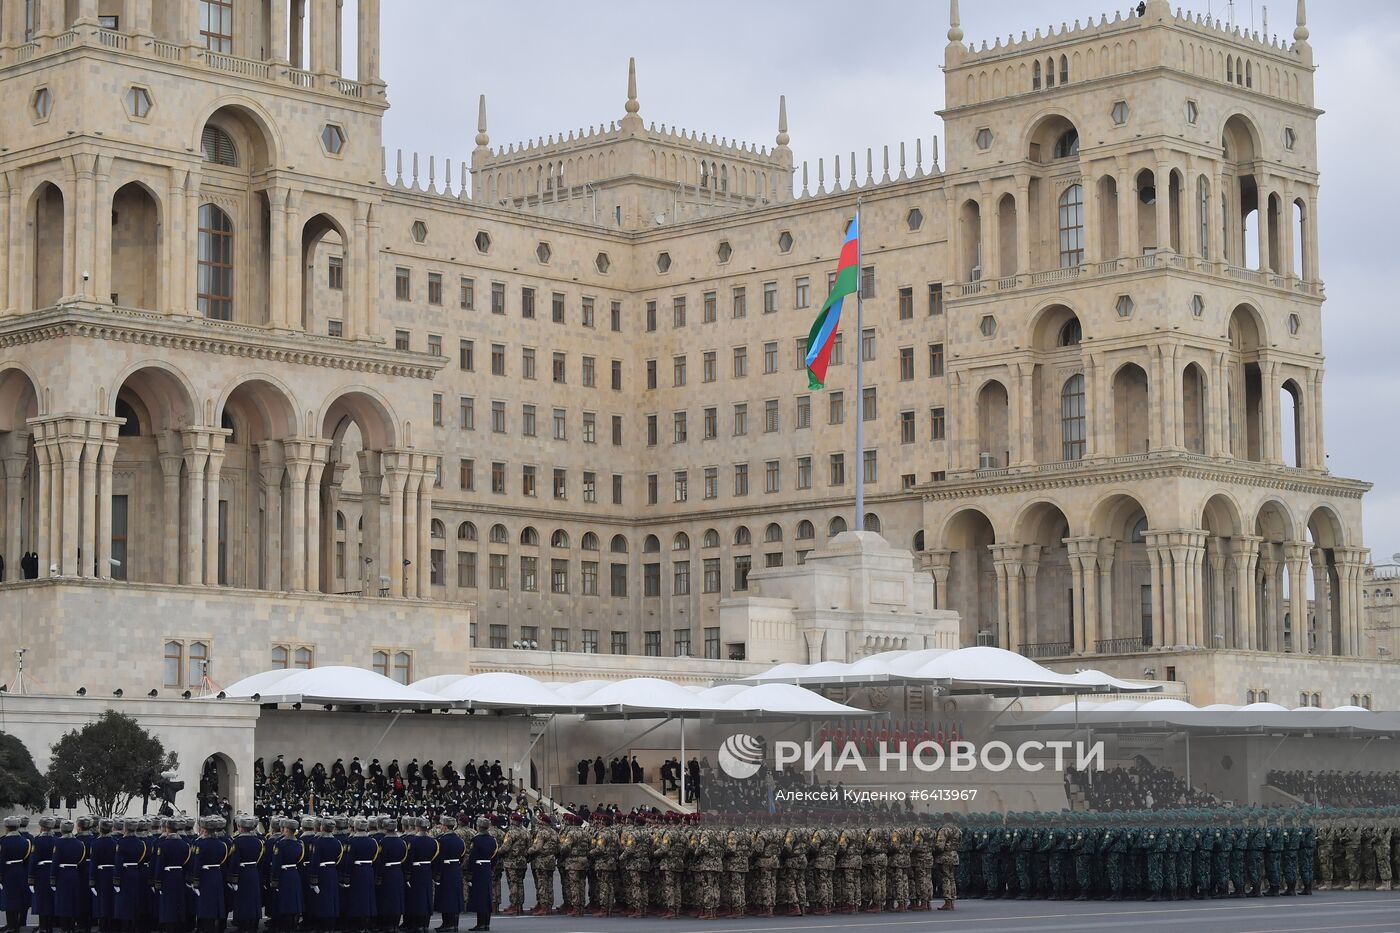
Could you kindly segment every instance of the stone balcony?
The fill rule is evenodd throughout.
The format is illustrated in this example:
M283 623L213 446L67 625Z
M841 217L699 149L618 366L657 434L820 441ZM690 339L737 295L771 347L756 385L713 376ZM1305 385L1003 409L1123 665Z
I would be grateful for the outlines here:
M1295 276L1237 267L1221 261L1205 260L1166 251L1157 251L1137 256L1087 263L1077 266L992 278L952 285L947 292L947 300L954 302L974 302L1002 299L1010 293L1030 293L1060 289L1069 284L1106 282L1146 271L1176 271L1215 278L1223 284L1237 283L1264 287L1321 300L1325 297L1324 283L1302 280Z

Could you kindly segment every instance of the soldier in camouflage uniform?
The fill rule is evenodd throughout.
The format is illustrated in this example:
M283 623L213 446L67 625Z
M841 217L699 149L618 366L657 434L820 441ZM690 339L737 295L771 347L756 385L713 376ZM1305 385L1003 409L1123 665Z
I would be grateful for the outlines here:
M1383 818L1379 810L1372 810L1368 818L1374 828L1372 832L1372 844L1378 880L1376 891L1388 891L1392 889L1391 849L1393 834L1392 826L1388 818Z
M921 821L913 826L911 830L910 863L910 884L911 910L928 910L932 909L934 861L934 831L929 823Z
M659 827L653 837L652 854L659 873L659 902L663 910L662 918L676 918L681 911L680 883L685 864L687 835L682 828L668 820L667 825Z
M615 906L617 878L619 841L617 831L613 828L611 818L605 815L598 820L599 825L594 830L589 856L595 888L593 900L596 907L595 916L609 918Z
M541 817L533 832L527 851L527 860L530 864L536 895L536 907L530 912L535 915L550 915L554 909L554 877L557 865L559 848L559 836L547 814Z
M862 883L864 844L865 834L856 828L847 826L840 831L837 843L837 857L838 885L836 894L842 913L854 913L862 908Z
M1233 828L1230 858L1230 879L1235 897L1243 897L1248 894L1247 865L1249 858L1248 842L1251 830L1246 819L1241 818L1238 824Z
M559 850L562 866L563 898L563 913L569 916L580 916L583 910L585 894L585 881L589 864L589 853L591 848L592 834L582 826L578 817L570 815L569 823L561 833Z
M985 897L989 899L997 899L1003 896L1005 888L1004 876L1002 872L1002 855L1007 838L1002 825L997 822L984 827L979 834L979 849L981 853L982 868L986 887Z
M1282 859L1284 844L1284 828L1276 821L1268 821L1265 838L1265 873L1268 886L1265 896L1278 896L1282 889Z
M497 851L496 860L502 869L510 897L510 906L499 912L505 915L517 916L524 913L525 879L528 862L530 834L523 824L520 812L511 813L509 827Z
M1305 821L1299 830L1298 882L1300 895L1309 896L1313 894L1314 871L1317 843L1312 811L1305 811L1304 816Z
M722 862L724 881L722 904L726 911L725 916L732 919L742 918L747 911L746 889L752 853L752 834L740 820L739 825L730 827L724 835L724 850Z
M812 830L809 840L809 873L811 894L808 900L813 913L827 915L831 914L834 904L834 877L836 869L836 848L838 835L837 831L821 827L817 827Z
M630 918L643 918L647 909L647 887L646 880L651 863L650 837L645 828L646 818L638 814L630 825L624 821L618 832L619 849L618 860L618 873L621 897L627 909L626 916Z
M1317 821L1315 829L1317 890L1328 890L1333 888L1336 834L1335 825L1332 817L1325 817Z
M938 909L951 911L955 909L955 902L957 897L956 878L956 870L963 838L963 829L952 813L945 813L943 822L934 836L934 857L939 871L940 889L944 902Z
M912 829L907 824L897 823L891 827L887 875L887 884L890 909L897 912L905 911L909 908L911 855L913 839Z
M1298 892L1298 870L1299 848L1301 837L1298 829L1296 816L1291 816L1282 825L1281 892L1282 896L1295 896Z
M712 919L716 917L720 901L719 883L723 867L723 842L717 831L702 827L690 837L695 855L694 859L695 883L700 919Z
M798 916L803 915L806 900L807 836L802 828L791 828L784 833L778 880L778 906L786 907L789 915Z
M863 858L862 887L862 907L869 912L883 910L887 897L888 832L885 827L875 823L866 832Z
M1092 894L1093 870L1095 860L1096 840L1095 828L1091 824L1089 818L1092 814L1082 815L1080 821L1066 829L1066 851L1070 863L1071 881L1068 894L1076 900L1088 900Z

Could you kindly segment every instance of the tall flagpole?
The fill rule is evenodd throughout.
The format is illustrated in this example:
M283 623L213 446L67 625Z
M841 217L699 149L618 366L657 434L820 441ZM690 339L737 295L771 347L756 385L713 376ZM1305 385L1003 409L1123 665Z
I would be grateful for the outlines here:
M855 480L855 518L853 526L854 531L864 531L864 501L863 452L864 448L863 403L863 281L861 250L862 234L860 212L861 200L858 196L856 203L855 223L857 230L857 258L856 267L857 289L857 306L855 338L856 366L855 421L855 454L853 466L853 473Z

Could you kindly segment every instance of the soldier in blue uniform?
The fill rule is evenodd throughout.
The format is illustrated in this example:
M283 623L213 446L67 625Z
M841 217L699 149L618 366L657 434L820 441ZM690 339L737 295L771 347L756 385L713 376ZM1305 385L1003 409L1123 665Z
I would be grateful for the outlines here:
M488 931L491 917L493 888L493 867L498 841L489 833L490 825L488 820L478 818L476 826L477 833L473 839L467 857L470 872L471 888L467 909L476 913L477 923L470 931Z
M189 881L196 895L195 917L197 929L202 933L215 933L226 920L228 912L225 899L225 868L230 856L230 845L219 836L224 827L223 817L207 816L199 820L197 837L192 847L189 871Z
M190 849L188 844L179 834L180 821L172 817L161 820L159 837L155 844L153 885L155 890L157 907L156 920L167 933L181 933L185 928L187 917L187 893L185 867L190 858Z
M28 863L34 845L20 831L20 823L18 817L7 817L4 821L4 834L0 838L0 891L3 891L7 933L18 933L26 923L31 901Z
M458 928L458 918L463 906L463 869L462 862L466 849L466 841L455 832L456 820L445 815L440 818L440 830L436 837L438 845L438 854L434 866L437 885L434 908L441 916L441 924L436 928L439 933L455 933Z
M404 901L404 928L410 931L427 931L433 907L433 870L438 851L438 843L428 834L426 818L410 817L405 819L405 828L411 830L406 839L408 850L406 862L406 889Z
M340 915L340 866L343 856L343 845L335 835L337 826L334 819L324 818L319 821L319 832L312 841L309 851L309 859L312 863L311 901L306 912L321 930L336 930Z
M115 840L113 880L114 895L112 916L117 929L133 933L142 928L147 874L145 862L148 854L147 842L138 835L139 821L135 820L119 819L114 826L120 835Z
M306 855L304 842L297 838L298 821L291 819L283 819L278 822L280 835L272 846L271 870L269 884L269 914L273 923L273 929L287 933L295 929L298 917L303 913L304 905L302 894L301 867Z
M92 904L92 918L97 924L101 933L110 933L114 928L114 906L117 863L116 857L117 837L113 835L113 824L108 820L103 820L99 822L97 836L91 840L89 858L89 884L93 893Z
M376 863L380 853L380 845L369 835L370 821L362 817L354 820L352 833L345 843L346 853L341 862L342 895L341 908L344 929L354 933L368 931L376 915Z
M252 818L244 816L237 820L238 831L231 840L232 851L225 873L229 891L233 923L237 930L256 930L260 922L262 913L262 879L267 847L254 831L257 822Z
M375 903L380 930L397 930L404 912L405 898L405 873L404 864L408 853L407 842L398 832L398 821L392 818L382 820L383 834L379 842L380 850L375 873Z
M37 929L43 933L49 933L53 928L53 904L52 869L53 853L57 838L53 833L57 821L51 816L44 816L39 819L39 832L33 840L28 870L29 886L33 894L32 908L38 920Z
M87 882L87 846L84 840L75 834L78 825L71 821L65 821L61 824L59 836L54 845L52 879L55 920L64 931L75 931L90 915L90 894Z

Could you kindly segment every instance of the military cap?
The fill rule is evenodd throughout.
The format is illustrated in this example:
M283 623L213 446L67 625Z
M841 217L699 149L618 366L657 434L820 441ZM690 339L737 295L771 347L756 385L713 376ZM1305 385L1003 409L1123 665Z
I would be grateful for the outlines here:
M75 825L73 821L64 819L60 825L61 832L66 833L71 833L75 830Z
M78 831L86 831L90 829L92 825L92 821L91 817L85 816L79 816L74 825Z
M254 817L244 815L237 818L236 824L239 829L247 831L256 828L257 822Z
M18 818L14 816L4 818L4 829L8 831L13 830L18 830L19 826L19 822Z

